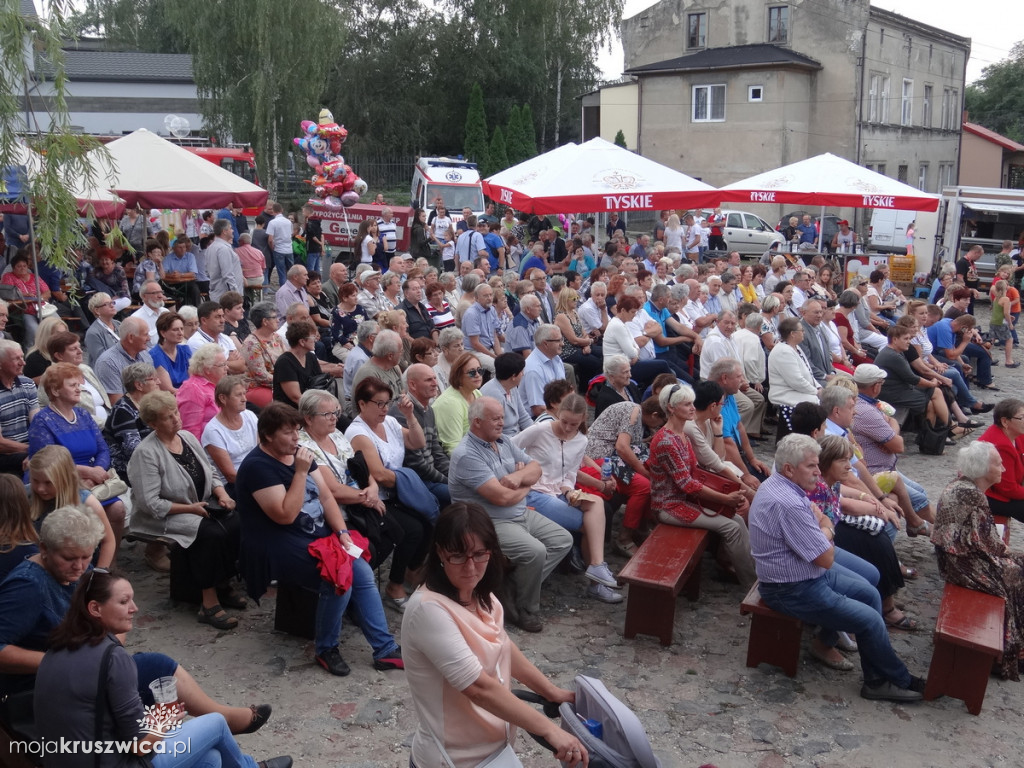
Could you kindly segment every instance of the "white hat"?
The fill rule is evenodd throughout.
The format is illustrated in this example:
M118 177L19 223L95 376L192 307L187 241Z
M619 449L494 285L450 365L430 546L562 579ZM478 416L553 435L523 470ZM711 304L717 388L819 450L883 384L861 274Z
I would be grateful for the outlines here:
M872 384L883 380L887 378L887 372L876 365L872 364L860 364L855 369L853 376L854 381L858 384Z
M373 278L381 277L381 272L375 271L371 269L371 270L363 272L359 277L359 282L362 284Z

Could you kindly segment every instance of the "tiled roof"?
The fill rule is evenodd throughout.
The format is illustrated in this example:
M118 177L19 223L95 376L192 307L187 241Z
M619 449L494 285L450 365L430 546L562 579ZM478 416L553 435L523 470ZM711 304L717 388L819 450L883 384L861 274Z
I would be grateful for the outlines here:
M821 69L822 65L818 61L789 49L769 44L751 44L707 49L680 57L627 69L627 74L663 72L694 71L740 68L771 65L783 65L796 66L809 69Z
M187 54L171 54L78 50L64 50L66 73L71 80L86 81L99 81L174 82L193 83L191 56ZM48 74L47 68L44 64L44 74Z
M997 145L1005 149L1016 152L1024 151L1024 145L1018 143L978 124L968 122L964 122L962 127L964 131L976 135Z

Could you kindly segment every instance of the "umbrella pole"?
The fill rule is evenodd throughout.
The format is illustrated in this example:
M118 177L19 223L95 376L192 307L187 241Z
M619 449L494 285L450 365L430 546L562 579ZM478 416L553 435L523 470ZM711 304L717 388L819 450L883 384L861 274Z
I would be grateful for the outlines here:
M822 254L823 237L825 206L821 206L819 219L818 232L818 253Z
M38 255L34 227L34 219L32 213L32 206L28 207L28 217L30 233L30 238L29 242L33 260L33 273L35 277L35 285L37 313L37 319L41 314L41 307L42 303L41 294L41 282L38 273Z

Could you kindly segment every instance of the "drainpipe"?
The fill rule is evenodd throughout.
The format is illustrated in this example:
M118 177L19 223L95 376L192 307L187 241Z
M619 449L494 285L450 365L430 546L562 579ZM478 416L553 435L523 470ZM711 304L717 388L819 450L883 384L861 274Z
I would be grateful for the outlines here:
M855 155L855 161L857 165L861 165L863 155L862 134L863 114L864 106L863 101L865 73L867 30L865 27L862 37L861 51L857 66L858 74L858 84L857 115L855 137L856 142ZM860 224L857 220L860 214L860 209L855 210L855 224Z
M642 94L643 82L642 76L637 77L638 93L637 118L637 143L636 150L637 154L642 154L642 120L643 98Z

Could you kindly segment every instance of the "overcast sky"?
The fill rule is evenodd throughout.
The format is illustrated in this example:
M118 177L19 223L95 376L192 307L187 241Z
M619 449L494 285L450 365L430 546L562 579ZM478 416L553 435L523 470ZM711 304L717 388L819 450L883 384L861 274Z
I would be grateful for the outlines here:
M959 0L876 0L872 5L972 39L972 52L967 69L967 82L970 83L979 77L984 67L1007 57L1012 46L1024 37L1024 28L1012 21L1020 18L1021 0L971 0L970 4ZM599 62L606 79L615 79L621 75L623 60L621 46L617 42L612 53L602 52ZM655 4L656 0L626 0L623 16L627 18Z

